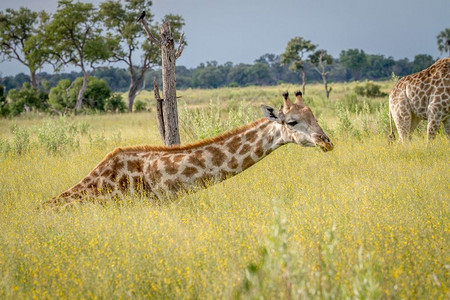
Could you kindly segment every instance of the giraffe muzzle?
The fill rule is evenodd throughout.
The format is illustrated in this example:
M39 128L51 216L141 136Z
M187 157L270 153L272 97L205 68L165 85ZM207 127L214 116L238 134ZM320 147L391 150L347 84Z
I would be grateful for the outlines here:
M315 141L316 146L318 146L321 150L325 152L330 151L334 149L334 145L333 144L326 135L318 135L314 134L313 136Z

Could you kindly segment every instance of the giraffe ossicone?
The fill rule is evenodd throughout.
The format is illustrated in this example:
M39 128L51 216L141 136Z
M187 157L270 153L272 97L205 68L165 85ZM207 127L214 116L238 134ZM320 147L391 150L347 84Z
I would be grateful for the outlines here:
M173 194L179 191L207 185L211 182L218 182L245 170L282 145L289 143L295 143L301 146L310 147L316 146L325 151L331 151L334 147L327 136L319 125L310 108L304 104L301 93L297 91L295 104L290 101L288 93L283 94L284 103L278 111L271 107L263 105L261 107L264 117L254 122L210 139L187 145L170 147L138 146L118 148L110 153L83 179L76 185L43 205L67 205L92 199L99 199L120 197L128 193L158 198L163 197L168 193Z
M421 120L428 120L427 135L429 140L434 138L441 123L443 123L446 134L450 137L450 58L444 58L439 60L428 68L419 72L401 78L393 88L389 96L389 109L390 125L391 129L390 138L394 140L395 136L392 124L392 118L394 120L400 140L403 141L409 138Z

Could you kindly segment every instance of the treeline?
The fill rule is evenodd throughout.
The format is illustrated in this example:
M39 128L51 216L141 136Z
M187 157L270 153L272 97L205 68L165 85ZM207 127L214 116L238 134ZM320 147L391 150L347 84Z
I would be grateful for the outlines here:
M219 64L215 61L203 63L194 68L188 68L184 66L177 66L177 88L181 89L192 88L214 88L227 86L232 87L254 85L275 85L281 83L300 83L300 78L298 72L294 72L286 65L280 64L280 55L266 54L255 60L253 64L234 64L230 62ZM328 67L328 78L330 82L344 82L354 80L384 80L390 78L394 74L401 77L425 69L436 61L432 56L424 54L416 55L412 61L407 58L396 60L391 57L380 55L365 54L362 50L355 51L364 57L361 64L356 66L348 66L341 62L344 54L351 51L342 51L340 58L335 58ZM124 92L128 90L130 83L130 72L125 69L110 67L99 67L90 75L106 82L113 92ZM83 76L81 72L50 74L44 72L36 74L41 89L49 91L51 87L56 87L59 81L66 79L72 82ZM0 77L0 82L7 91L21 88L24 83L30 82L29 75L21 73L14 76L8 76ZM148 83L152 83L155 77L160 84L161 70L150 69L145 73L143 82L141 87L145 89L152 89L153 85ZM305 68L307 81L312 83L321 81L321 76L310 62L305 62Z

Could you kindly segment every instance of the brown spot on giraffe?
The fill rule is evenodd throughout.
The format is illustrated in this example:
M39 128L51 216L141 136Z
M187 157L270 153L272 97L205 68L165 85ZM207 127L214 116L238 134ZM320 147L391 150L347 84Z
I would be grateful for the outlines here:
M190 177L196 174L197 172L198 174L198 169L195 167L188 166L186 167L185 168L181 174L185 176Z
M212 154L211 162L212 160L213 165L218 167L222 165L224 162L226 158L226 156L218 147L208 146L209 147L204 148Z
M238 149L241 143L241 137L239 136L237 136L233 138L227 144L227 148L230 153L235 154Z
M134 159L136 160L129 160L127 163L128 167L128 171L131 172L136 172L141 173L143 170L143 161L138 159Z
M233 156L231 160L227 163L228 168L233 170L238 168L239 166L238 160Z
M196 152L190 155L187 162L202 169L205 168L205 158L203 157L203 153L199 151L196 151Z
M251 157L250 155L246 157L243 160L242 165L242 169L244 170L248 168L254 164L255 162Z
M256 130L252 130L250 131L245 135L245 139L249 142L252 143L256 140L257 136L257 132Z
M257 155L255 156L262 157L264 155L263 140L259 140L256 144L256 146L254 150L252 151Z

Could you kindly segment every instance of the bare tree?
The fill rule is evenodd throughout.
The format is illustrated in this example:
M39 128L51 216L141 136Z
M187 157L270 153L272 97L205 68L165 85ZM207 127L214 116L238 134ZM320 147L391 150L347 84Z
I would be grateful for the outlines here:
M176 145L180 144L180 138L179 134L176 89L176 71L175 67L176 59L180 57L184 48L184 32L181 35L176 49L169 21L163 21L162 25L160 28L160 37L156 36L153 34L144 18L139 20L143 25L148 35L148 39L159 47L161 51L162 71L163 95L163 99L160 98L156 82L154 82L155 90L155 99L161 110L158 116L160 132L166 146Z
M310 61L313 65L315 70L321 75L325 89L327 100L329 97L329 95L332 89L332 87L328 88L327 79L328 71L326 71L326 67L327 65L331 65L333 60L332 56L328 54L326 50L319 50L310 55L309 59Z

